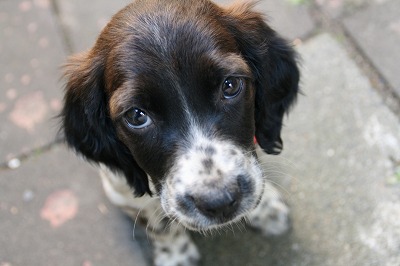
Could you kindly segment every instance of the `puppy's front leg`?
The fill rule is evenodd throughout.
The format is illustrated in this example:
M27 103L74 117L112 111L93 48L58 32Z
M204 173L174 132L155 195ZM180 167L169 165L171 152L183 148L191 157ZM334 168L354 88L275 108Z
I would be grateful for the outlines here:
M257 207L248 216L250 222L250 226L256 229L261 231L265 236L273 236L280 235L288 231L291 227L289 213L289 208L283 200L278 190L274 187L268 182L265 182L264 191L261 201Z
M154 230L148 234L151 237L153 245L154 263L155 266L176 266L180 265L185 266L193 266L197 265L200 259L200 255L197 248L183 227L177 224L173 224L163 229L159 226L158 230Z
M169 220L164 214L160 202L157 198L153 198L146 196L139 198L134 198L130 188L123 177L115 174L106 167L101 165L100 174L105 192L110 201L122 209L135 223L144 227L153 245L153 260L155 266L195 266L201 258L197 248L184 228L177 223Z
M153 209L142 209L141 212L131 217L136 222L146 228L146 232L152 243L153 249L153 261L155 266L193 266L197 265L200 259L200 255L196 246L188 234L183 227L175 222L171 221L167 218L160 218L164 216ZM135 212L129 211L124 207L125 212L129 214ZM160 205L158 211L162 211Z
M139 213L124 206L123 210L138 224L144 227L153 247L153 261L155 266L193 266L197 265L200 259L200 255L196 246L188 234L183 227L175 222L171 221L167 218L160 218L164 215L159 212L163 212L160 205L155 212L154 208L144 208Z

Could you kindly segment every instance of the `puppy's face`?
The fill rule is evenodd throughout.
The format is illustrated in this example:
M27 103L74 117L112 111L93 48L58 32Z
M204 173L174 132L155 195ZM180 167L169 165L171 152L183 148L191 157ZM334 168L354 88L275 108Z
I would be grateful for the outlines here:
M282 86L273 91L277 79L283 77L264 77L272 74L274 68L282 68L282 62L271 63L273 55L266 43L272 40L282 42L262 21L257 13L251 13L246 6L224 10L207 1L137 1L118 13L103 31L93 49L86 55L73 59L67 71L67 92L64 113L64 127L68 143L92 160L103 163L124 173L128 181L140 194L149 190L146 178L150 177L166 213L191 229L204 230L238 219L256 206L262 194L263 177L255 155L254 136L258 137L261 146L268 152L272 153L281 147L279 134L282 116L293 99L284 99L290 94L294 98L298 80L294 81L295 89ZM90 134L81 137L73 127L81 127L77 121L81 116ZM287 59L298 75L291 49L284 45ZM240 22L246 22L256 36L240 36L247 29ZM270 123L278 123L270 132L264 132ZM280 106L272 101L286 101L284 106ZM87 144L89 137L97 139ZM271 106L261 110L269 101ZM272 120L263 122L258 120L267 118ZM256 97L269 97L258 101ZM259 47L249 47L252 42ZM260 73L269 69L272 73ZM271 86L263 91L260 87ZM272 135L278 129L278 136Z

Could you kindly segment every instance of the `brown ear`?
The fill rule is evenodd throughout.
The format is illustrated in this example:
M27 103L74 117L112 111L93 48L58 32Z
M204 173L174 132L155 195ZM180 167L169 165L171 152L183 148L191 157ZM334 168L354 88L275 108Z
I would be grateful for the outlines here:
M279 154L283 148L283 144L280 136L284 114L289 111L290 107L294 103L299 90L299 81L300 75L296 61L296 54L292 47L273 30L266 24L262 15L251 10L254 4L247 4L243 5L236 5L226 10L226 15L225 20L229 29L235 37L242 55L246 59L252 70L255 81L256 92L255 109L255 115L256 137L259 145L269 154Z
M108 100L105 92L104 79L104 62L103 57L92 50L91 52L78 55L70 59L65 68L65 76L66 82L64 102L64 107L61 114L62 122L62 129L64 133L67 144L92 162L105 164L113 170L118 171L124 174L128 182L134 189L137 196L141 196L147 193L151 194L149 187L147 175L137 164L127 147L118 139L115 128L109 116L108 105Z

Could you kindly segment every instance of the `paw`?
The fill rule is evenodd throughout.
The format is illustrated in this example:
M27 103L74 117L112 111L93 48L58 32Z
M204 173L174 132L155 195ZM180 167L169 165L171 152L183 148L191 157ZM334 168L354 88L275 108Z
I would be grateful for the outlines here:
M169 239L169 241L156 241L153 243L154 247L154 266L194 266L198 265L200 259L200 255L196 246L192 241L189 236L185 233L178 233L174 237Z
M255 210L250 213L248 217L250 222L250 226L262 232L264 236L274 236L281 235L289 231L291 227L290 216L290 212L288 207L281 197L278 191L269 184L265 191L266 195L264 195L259 205Z

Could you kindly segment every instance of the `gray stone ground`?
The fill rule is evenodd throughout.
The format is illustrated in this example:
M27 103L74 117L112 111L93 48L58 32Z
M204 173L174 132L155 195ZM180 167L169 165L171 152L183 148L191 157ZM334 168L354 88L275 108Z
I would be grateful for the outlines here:
M278 238L265 239L255 232L239 226L234 231L228 230L205 237L193 234L203 256L203 265L400 265L400 123L399 118L400 74L400 0L266 0L259 3L258 8L267 14L272 25L293 42L302 57L302 94L296 107L287 119L283 134L285 145L284 153L277 157L265 157L267 174L281 189L292 208L293 230L288 234ZM113 1L99 0L90 2L73 0L0 0L0 266L21 265L149 265L149 245L144 230L137 227L133 238L133 223L107 201L102 191L96 170L56 142L57 120L53 118L61 108L62 90L59 67L69 54L89 48L110 16L130 1L124 0Z

